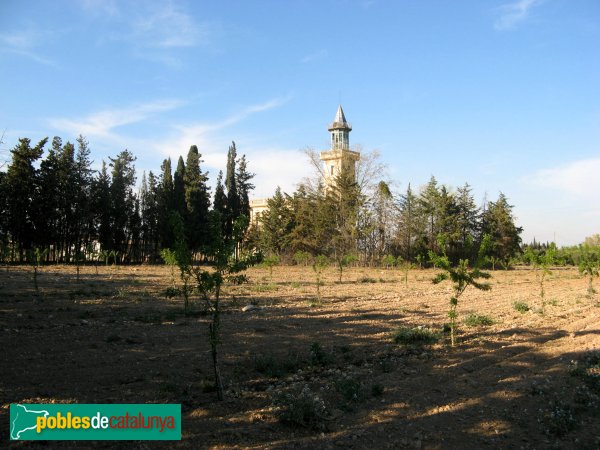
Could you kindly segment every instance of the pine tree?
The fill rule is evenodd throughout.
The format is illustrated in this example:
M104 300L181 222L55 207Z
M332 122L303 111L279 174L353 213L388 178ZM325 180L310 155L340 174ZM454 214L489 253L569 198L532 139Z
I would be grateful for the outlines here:
M260 248L266 254L270 254L281 255L285 250L289 248L291 236L290 232L293 225L292 213L280 188L278 186L274 196L267 200L268 209L259 217L260 239Z
M506 196L501 192L496 202L489 202L483 216L482 234L489 234L492 241L492 249L489 255L503 261L506 265L511 258L520 252L521 239L520 235L523 229L515 225L514 217L512 212L513 206L509 204Z
M414 194L409 183L406 193L400 197L399 206L399 219L397 239L399 248L404 259L408 261L413 261L418 251L424 249L419 249L417 246L419 236L423 233L423 228L419 222L418 207L418 199Z

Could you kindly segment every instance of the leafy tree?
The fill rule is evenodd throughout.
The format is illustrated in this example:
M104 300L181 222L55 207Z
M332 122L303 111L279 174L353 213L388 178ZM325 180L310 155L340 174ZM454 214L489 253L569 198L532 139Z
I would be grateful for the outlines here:
M293 259L296 263L298 265L300 265L307 266L310 261L311 261L312 257L310 253L303 251L299 250L294 254Z
M465 259L461 259L457 265L453 266L446 255L438 255L433 252L429 252L430 259L435 266L440 268L444 271L440 273L432 280L436 284L449 279L453 284L453 289L454 293L450 300L450 309L448 313L450 321L451 345L455 347L455 339L456 325L458 316L457 309L459 298L470 285L479 290L487 290L491 289L490 283L482 283L477 280L482 279L490 279L490 274L482 271L476 266L472 268L469 267L469 261Z
M274 266L279 264L280 260L278 256L273 254L268 256L263 259L262 264L268 268L269 272L270 279L270 283L272 283L273 277L273 268Z
M536 252L529 248L526 251L524 258L527 261L533 266L540 289L541 309L541 313L544 314L545 310L545 281L547 276L552 274L550 268L556 261L556 246L553 242L550 247L544 252Z
M381 262L384 267L388 269L391 268L395 265L396 259L393 255L389 254L382 256Z
M599 276L600 262L598 255L599 253L591 252L588 247L584 247L584 251L581 260L579 264L579 272L584 276L588 277L588 287L587 292L590 296L596 293L595 289L593 287L593 278Z
M336 258L336 263L339 275L339 283L343 282L342 281L343 272L344 268L357 261L358 259L356 255L350 254L348 255L344 255L338 258Z
M328 258L324 255L318 255L314 258L312 267L316 277L317 299L320 300L320 288L323 270L329 266L330 262Z
M215 268L211 270L201 268L193 269L197 282L197 288L208 309L211 313L211 321L209 325L209 340L218 400L223 400L223 385L220 373L218 350L221 333L221 307L220 298L222 286L226 281L237 283L245 281L245 277L239 274L260 261L260 254L243 255L237 259L231 259L242 238L247 225L247 219L244 215L234 222L231 236L223 235L222 220L218 211L212 211L210 219L210 237L206 250L207 254L211 259Z

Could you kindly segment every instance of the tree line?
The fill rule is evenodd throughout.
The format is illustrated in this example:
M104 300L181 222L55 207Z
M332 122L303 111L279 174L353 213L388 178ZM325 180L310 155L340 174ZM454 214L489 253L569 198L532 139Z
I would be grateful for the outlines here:
M328 187L320 183L304 182L291 194L284 193L278 188L268 203L268 210L261 215L250 234L250 241L266 254L274 254L282 260L293 260L304 254L313 256L321 254L340 264L351 255L351 260L368 265L387 264L402 261L423 266L429 263L430 252L446 255L453 264L465 258L472 261L482 255L489 264L509 265L520 250L522 228L516 225L511 204L502 192L495 201L485 201L482 206L477 206L468 183L456 189L440 184L433 175L428 183L416 191L410 185L402 194L394 194L386 181L374 182L376 170L372 171L366 183L360 166L357 173L342 173L337 176L335 184Z
M47 262L67 263L100 258L122 263L160 262L160 249L172 248L175 244L177 230L181 223L186 246L196 261L204 259L204 249L210 244L209 223L217 217L224 236L233 234L233 225L240 216L249 217L249 194L254 187L251 182L254 175L248 171L246 156L238 157L235 142L229 147L225 177L220 171L213 196L209 184L208 172L202 170L201 155L195 145L191 146L185 162L181 156L173 173L170 158L163 160L158 176L154 172L143 173L139 190L136 186L135 156L126 149L108 160L108 165L104 160L99 171L93 171L89 143L82 135L73 144L55 136L49 146L47 137L34 145L29 138L22 138L10 152L12 158L5 172L0 172L0 248L3 261L23 262L31 260L34 249Z

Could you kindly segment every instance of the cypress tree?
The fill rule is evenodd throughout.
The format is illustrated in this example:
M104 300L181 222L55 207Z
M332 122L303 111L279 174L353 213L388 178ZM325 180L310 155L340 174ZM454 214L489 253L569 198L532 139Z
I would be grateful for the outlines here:
M188 243L190 249L195 252L201 250L208 242L208 222L210 203L210 196L209 189L207 185L208 179L207 174L201 171L200 163L202 162L197 147L191 146L186 159L186 169L184 178L185 190L185 197L187 212L185 229Z
M187 215L184 180L186 170L184 162L182 157L180 155L178 162L176 170L174 175L173 190L173 210L179 214L181 218L185 218Z
M19 261L23 261L23 251L31 249L35 239L35 233L32 212L32 204L34 200L36 183L36 170L32 164L43 155L43 149L47 142L47 138L41 140L33 149L28 138L21 138L16 146L11 150L12 160L7 170L6 177L6 187L8 222L8 230L13 241L19 247Z
M172 248L174 241L174 237L169 222L170 214L174 207L174 191L172 174L171 169L171 160L169 158L164 160L161 169L162 172L159 190L158 209L158 223L161 248Z

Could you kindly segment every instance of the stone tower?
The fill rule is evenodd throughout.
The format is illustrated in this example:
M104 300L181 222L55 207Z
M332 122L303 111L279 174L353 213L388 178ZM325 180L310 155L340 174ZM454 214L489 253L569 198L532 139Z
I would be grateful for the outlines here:
M324 163L324 181L326 190L332 188L335 184L336 179L344 170L355 178L356 170L356 163L360 158L360 153L349 149L349 134L352 128L346 119L342 108L340 104L333 122L328 126L328 130L331 134L331 150L320 152L320 158Z

